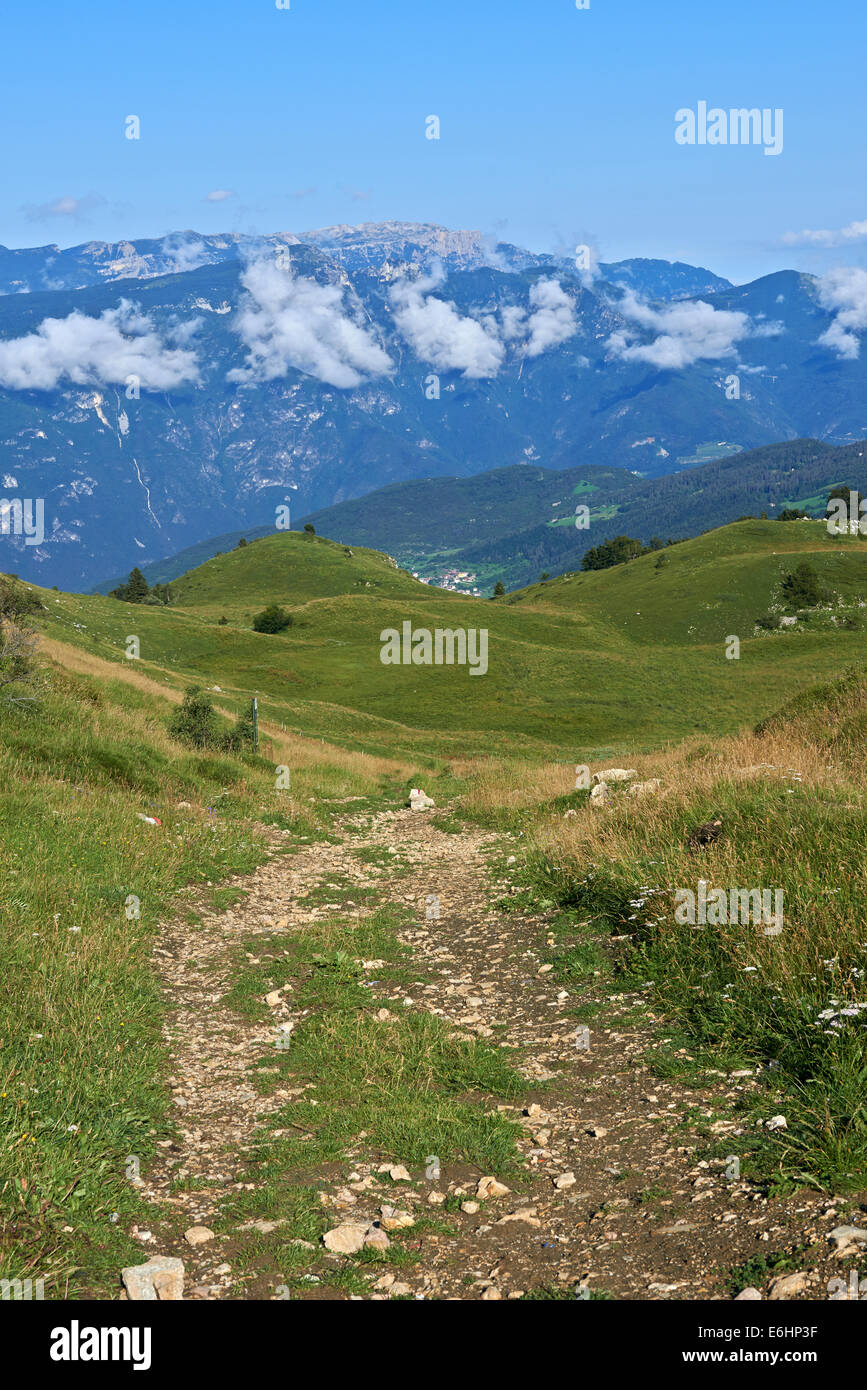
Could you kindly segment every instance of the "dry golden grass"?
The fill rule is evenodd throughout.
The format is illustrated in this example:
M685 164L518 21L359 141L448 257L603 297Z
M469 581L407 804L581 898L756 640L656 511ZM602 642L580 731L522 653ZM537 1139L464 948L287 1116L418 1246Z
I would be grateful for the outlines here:
M638 825L642 827L642 839L657 838L651 833L658 830L661 838L681 820L684 809L701 797L723 792L726 784L796 776L802 789L837 786L846 781L840 800L857 810L863 796L866 769L857 759L843 767L823 750L792 732L758 737L748 733L722 740L712 750L700 751L697 741L662 751L658 756L641 759L645 778L658 777L662 784L658 793L634 798L623 792L606 808L585 807L575 817L547 819L539 844L546 849L555 844L579 857L620 857ZM716 863L722 868L723 848L716 851Z

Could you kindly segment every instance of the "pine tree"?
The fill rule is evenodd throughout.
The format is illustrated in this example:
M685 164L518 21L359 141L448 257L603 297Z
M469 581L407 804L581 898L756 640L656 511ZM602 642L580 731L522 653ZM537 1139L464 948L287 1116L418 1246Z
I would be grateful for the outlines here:
M138 567L134 567L129 576L127 584L127 601L133 603L139 603L146 597L149 591L149 587L145 577Z

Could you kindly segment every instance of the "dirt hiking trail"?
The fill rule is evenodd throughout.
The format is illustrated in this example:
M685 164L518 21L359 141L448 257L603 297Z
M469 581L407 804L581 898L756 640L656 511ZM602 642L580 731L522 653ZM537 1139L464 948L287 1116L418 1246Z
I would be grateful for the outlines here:
M402 810L354 814L351 801L337 828L341 843L319 843L285 854L290 837L271 831L272 855L254 874L233 881L247 896L225 912L203 911L200 925L166 923L154 953L167 995L172 1094L179 1139L162 1143L139 1185L164 1214L138 1236L145 1260L157 1254L183 1258L188 1299L359 1298L515 1299L521 1296L634 1299L731 1299L730 1271L750 1260L795 1251L773 1285L774 1263L768 1265L761 1296L828 1299L827 1280L842 1272L827 1239L838 1212L834 1202L813 1192L772 1200L727 1174L728 1136L740 1132L732 1107L753 1081L749 1075L719 1076L713 1090L655 1077L646 1058L661 1036L644 994L613 995L610 980L569 989L556 977L546 919L502 912L493 905L506 889L492 878L488 860L510 847L503 837L472 829L446 834L433 814ZM521 1170L507 1175L442 1164L438 1177L394 1154L365 1153L360 1136L351 1158L302 1175L318 1192L330 1228L380 1223L383 1205L405 1213L389 1232L412 1258L397 1266L336 1252L286 1234L308 1262L288 1293L273 1265L281 1227L255 1211L257 1184L244 1174L255 1132L299 1093L285 1086L263 1096L250 1071L274 1055L275 1029L294 1026L291 990L269 998L270 1019L251 1022L227 1004L240 946L253 935L286 942L337 911L359 917L388 901L413 910L413 923L399 932L419 984L382 996L382 1009L430 1011L464 1034L513 1048L526 1092L511 1104L479 1096L482 1109L500 1109L520 1125ZM227 1230L219 1221L222 1205L242 1191L248 1216ZM340 1274L351 1264L367 1289L341 1287ZM404 865L403 877L380 867L389 854ZM712 1142L693 1131L692 1119L710 1122ZM580 1035L582 1007L590 1004L589 1037ZM192 1245L184 1232L206 1227L203 1244ZM367 963L374 1003L378 992L375 961ZM435 894L441 916L425 916ZM442 1219L431 1228L421 1218L434 1214Z

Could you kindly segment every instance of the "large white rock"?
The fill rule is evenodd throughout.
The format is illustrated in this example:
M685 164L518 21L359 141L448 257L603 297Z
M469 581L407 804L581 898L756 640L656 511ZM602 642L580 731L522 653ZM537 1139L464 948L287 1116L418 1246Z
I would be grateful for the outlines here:
M630 781L637 776L636 770L617 768L611 768L609 769L600 771L592 774L593 783Z
M853 1244L860 1245L867 1243L867 1231L852 1225L842 1225L833 1229L829 1234L828 1239L834 1242L838 1249L846 1248Z
M609 802L611 798L610 788L606 782L601 781L591 789L589 801L591 805L598 808Z
M122 1268L121 1276L129 1301L183 1301L184 1273L184 1261L174 1257L154 1256L144 1265Z
M339 1226L325 1233L322 1238L324 1246L332 1253L349 1254L358 1253L364 1246L368 1229L366 1225L351 1223L344 1223Z

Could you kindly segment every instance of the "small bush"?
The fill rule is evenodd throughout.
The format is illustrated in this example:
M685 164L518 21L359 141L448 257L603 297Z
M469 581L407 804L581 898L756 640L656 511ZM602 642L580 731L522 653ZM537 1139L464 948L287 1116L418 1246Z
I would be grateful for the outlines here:
M284 630L292 625L294 620L291 614L278 605L271 604L253 617L253 628L256 632L265 633L276 633Z
M0 699L5 704L16 704L21 705L34 702L41 684L33 662L36 634L31 628L19 625L7 618L0 625Z
M38 597L32 590L21 584L16 582L13 576L0 575L0 619L16 619L43 610L43 605Z
M795 570L783 576L781 587L783 597L787 605L795 608L802 607L815 607L828 599L828 592L821 587L816 570L807 562L801 562Z
M219 718L214 710L210 696L198 686L193 685L187 688L180 707L170 719L168 727L172 736L193 747L200 748L216 747L220 743L221 735Z
M252 704L247 704L238 716L232 729L221 738L221 746L227 751L249 751L253 749L254 743Z

